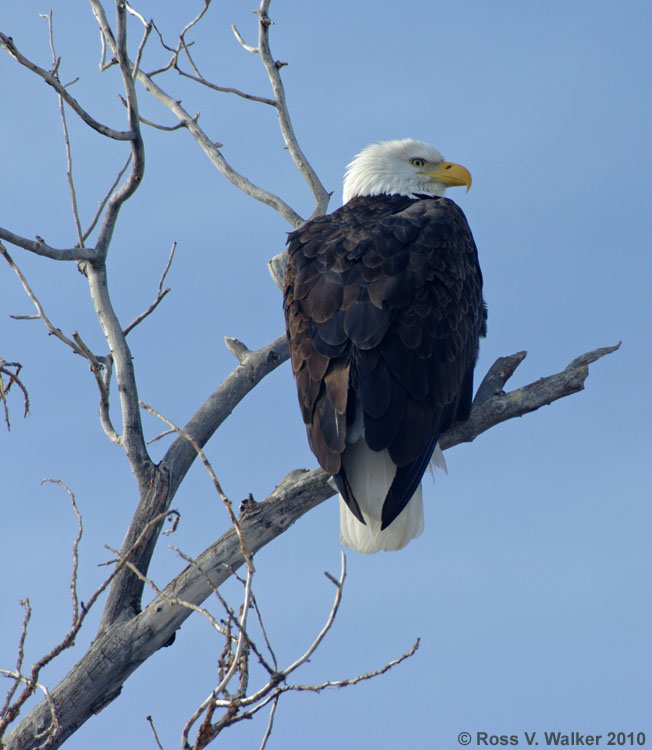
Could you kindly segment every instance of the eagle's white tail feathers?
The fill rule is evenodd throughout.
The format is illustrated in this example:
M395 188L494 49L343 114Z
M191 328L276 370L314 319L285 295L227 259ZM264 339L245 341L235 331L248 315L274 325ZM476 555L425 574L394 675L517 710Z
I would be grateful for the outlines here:
M364 440L360 439L355 443L349 445L343 458L344 466L352 491L358 502L366 524L360 523L350 511L340 495L340 538L342 544L359 552L370 554L382 550L389 551L402 549L413 539L421 535L424 528L424 517L421 485L419 486L402 512L384 531L380 529L383 503L396 471L387 450L376 452L368 448ZM430 466L431 473L433 465L447 471L443 454L437 444Z
M444 473L448 474L447 466L444 454L440 448L439 443L437 443L430 461L427 468L434 483L436 478L435 473L435 468L442 470Z

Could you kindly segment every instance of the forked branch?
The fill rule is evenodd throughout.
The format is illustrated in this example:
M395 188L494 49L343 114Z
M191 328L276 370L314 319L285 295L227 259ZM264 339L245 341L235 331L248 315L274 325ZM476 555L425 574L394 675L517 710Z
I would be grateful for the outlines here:
M9 407L7 398L10 391L14 385L22 392L24 408L24 418L29 414L29 397L27 389L19 377L22 366L19 362L9 362L0 357L0 401L4 413L5 423L8 430L12 429L9 414Z
M0 46L20 64L40 77L55 90L58 94L84 122L99 133L111 139L125 141L133 140L134 136L133 131L120 131L109 127L94 119L67 90L55 74L40 67L20 53L13 39L0 31Z

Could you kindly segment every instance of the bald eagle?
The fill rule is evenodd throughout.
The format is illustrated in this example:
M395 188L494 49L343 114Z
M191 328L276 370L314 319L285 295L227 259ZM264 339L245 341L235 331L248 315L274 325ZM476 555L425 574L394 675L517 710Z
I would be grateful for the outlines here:
M439 436L457 420L467 420L471 409L474 370L480 338L486 334L486 313L476 246L464 214L456 204L443 196L447 186L471 186L471 175L465 167L445 161L435 148L411 139L385 141L365 148L346 168L342 207L330 214L314 218L289 235L284 307L293 370L310 447L324 470L332 475L340 495L341 540L344 545L365 553L401 548L424 531L421 479L431 460L444 459L437 445Z

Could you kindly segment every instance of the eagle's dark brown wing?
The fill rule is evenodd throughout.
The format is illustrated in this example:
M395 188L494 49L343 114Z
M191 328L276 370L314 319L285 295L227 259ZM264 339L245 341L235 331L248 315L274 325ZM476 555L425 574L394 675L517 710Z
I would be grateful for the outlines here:
M353 430L362 409L365 441L373 451L387 450L398 471L383 505L383 529L397 517L418 486L440 434L456 420L468 418L472 396L472 379L479 337L485 333L486 315L482 299L482 279L473 238L462 211L448 198L410 198L402 196L357 197L332 214L314 219L289 236L289 255L284 295L286 321L293 369L310 446L323 468L333 475L352 512L364 522L345 478L341 457L347 446L347 432Z

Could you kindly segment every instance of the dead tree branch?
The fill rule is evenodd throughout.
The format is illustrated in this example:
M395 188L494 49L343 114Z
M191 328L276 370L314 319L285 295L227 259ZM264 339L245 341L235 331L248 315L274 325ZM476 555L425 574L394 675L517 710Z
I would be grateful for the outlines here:
M168 642L192 611L187 606L169 603L179 601L199 605L245 562L237 533L232 528L202 553L183 571L146 607L134 616L117 617L96 639L89 650L63 681L50 692L62 729L57 741L59 745L96 711L118 696L126 679L148 658ZM526 414L554 401L582 390L590 363L617 350L617 346L594 350L574 360L562 371L505 394L500 393L514 367L514 362L523 359L522 353L499 360L500 366L491 368L492 379L497 371L503 371L505 380L494 379L493 395L473 409L468 421L455 426L441 437L440 444L444 448L471 441L491 427L506 420ZM291 471L264 501L248 507L238 521L249 552L253 554L284 532L299 518L335 493L327 474L321 469ZM7 739L7 750L31 750L36 747L34 736L50 723L51 712L47 702L41 702L14 730ZM177 487L186 462L183 458L187 450L195 453L188 441L181 437L172 445L180 446L169 455L170 491ZM204 419L199 418L193 428L196 441L205 428ZM197 567L204 573L198 576Z
M129 141L135 137L133 131L118 131L103 124L93 118L79 103L76 99L69 94L66 88L53 73L42 68L21 54L10 36L0 32L0 46L20 64L40 77L54 89L57 93L87 125L101 134L114 140Z
M249 196L274 208L294 227L301 225L304 221L291 207L274 194L256 185L239 173L229 164L220 151L220 147L213 142L199 125L198 121L186 111L179 101L168 94L152 80L153 79L141 70L137 74L137 78L148 92L161 102L165 106L183 123L209 159L222 175ZM92 8L107 44L115 56L116 41L103 8L99 0L90 0Z
M346 576L346 558L343 552L341 558L341 572L339 580L328 573L325 575L336 585L336 592L332 606L325 624L305 653L286 668L270 675L268 682L261 688L250 696L240 695L236 697L228 696L223 699L219 698L238 664L238 650L232 661L231 667L220 683L190 717L182 732L182 747L194 750L200 750L212 742L223 729L241 720L250 718L256 712L252 709L241 714L242 708L261 702L260 709L268 702L262 700L293 672L306 662L319 646L333 625L341 602L343 587ZM243 604L243 614L239 626L238 648L242 639L252 643L246 634L245 616L249 605L251 574L247 575L245 595L246 609ZM189 741L189 733L192 727L204 712L205 718L198 732L195 742L191 745ZM216 708L226 709L218 721L212 723L211 718Z
M1 242L0 243L0 253L18 277L27 295L33 303L37 311L37 316L12 316L17 319L39 319L44 323L50 335L54 336L71 348L74 353L83 357L89 361L91 370L96 380L100 394L99 415L101 424L108 438L116 445L122 445L122 439L113 426L110 415L109 404L109 387L113 361L110 356L102 357L93 354L83 341L80 335L77 331L72 332L71 339L50 321L39 299L31 288L29 282Z
M66 261L88 261L94 259L95 253L94 248L82 248L76 247L64 249L55 248L48 245L42 238L37 237L34 241L16 234L0 226L0 240L4 240L14 245L38 255L55 260Z
M326 212L330 198L330 194L325 189L299 145L291 120L286 100L285 90L280 75L280 70L283 64L274 59L271 52L269 38L269 29L273 22L269 17L268 12L271 0L261 0L258 12L258 51L268 76L274 95L274 99L282 135L286 146L297 168L309 185L315 199L314 217Z

